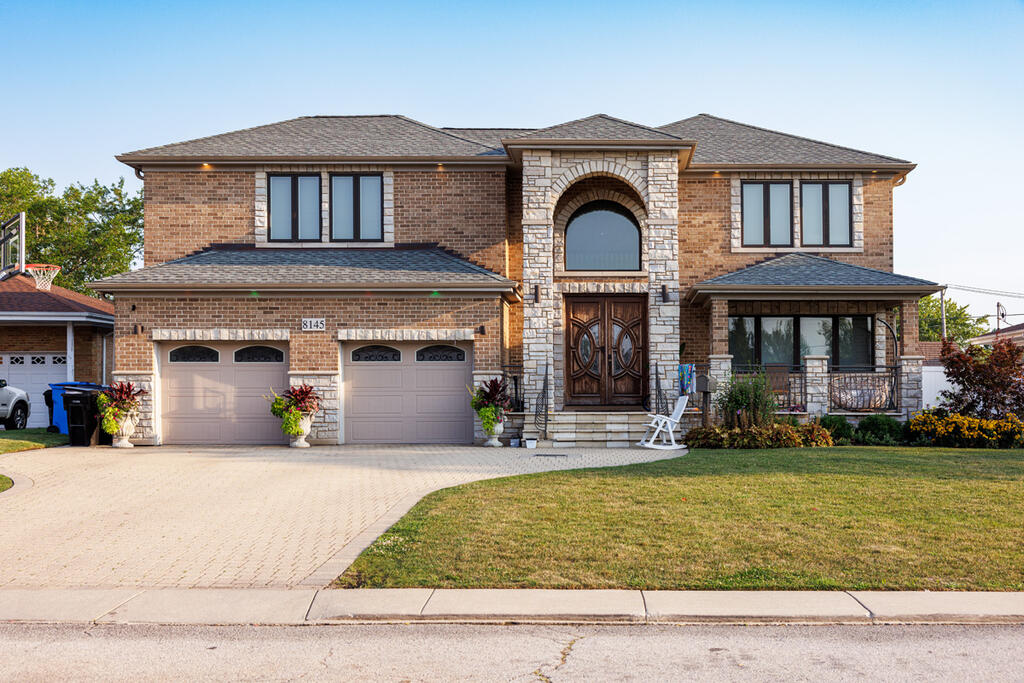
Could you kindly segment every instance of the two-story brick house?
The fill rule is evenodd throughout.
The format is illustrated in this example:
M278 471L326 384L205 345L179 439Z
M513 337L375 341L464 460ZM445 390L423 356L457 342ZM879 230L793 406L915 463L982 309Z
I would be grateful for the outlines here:
M116 296L117 376L150 388L138 434L140 443L260 443L282 439L260 396L290 383L314 383L328 400L314 427L314 442L471 442L475 434L465 386L503 373L515 379L527 412L525 432L534 431L538 409L550 414L549 434L561 443L624 443L658 386L667 401L679 393L678 363L696 363L721 379L754 366L767 368L785 409L804 414L873 409L900 412L920 405L916 301L937 289L934 283L893 274L892 192L915 166L908 162L702 115L654 128L599 115L542 129L437 128L399 116L308 117L121 155L145 181L145 267L95 284Z

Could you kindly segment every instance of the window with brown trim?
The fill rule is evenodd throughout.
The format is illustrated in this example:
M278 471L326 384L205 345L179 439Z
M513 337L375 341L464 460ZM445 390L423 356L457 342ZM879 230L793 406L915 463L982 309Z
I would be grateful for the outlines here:
M813 315L795 316L730 316L728 322L728 344L734 366L762 365L785 365L799 368L805 355L826 355L834 369L859 368L874 365L874 321L871 316Z
M792 182L741 182L742 246L753 246L788 247L793 245L792 194Z
M338 242L380 242L384 240L383 231L383 174L339 174L331 174L330 208L331 240Z
M800 186L801 198L801 241L803 246L852 247L852 184L848 181L842 182L802 182Z
M268 210L269 222L268 239L272 242L321 242L321 181L319 175L268 174Z

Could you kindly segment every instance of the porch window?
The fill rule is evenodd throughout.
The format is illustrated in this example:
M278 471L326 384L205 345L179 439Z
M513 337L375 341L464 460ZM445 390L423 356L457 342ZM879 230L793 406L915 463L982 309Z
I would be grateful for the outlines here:
M852 206L850 182L809 183L801 183L801 208L802 242L803 246L830 246L837 247L852 246L851 222Z
M383 194L381 174L331 174L330 214L331 218L331 241L354 242L383 242Z
M565 266L567 271L637 271L641 269L640 229L633 214L626 208L612 201L601 200L588 203L576 210L568 220L565 235Z
M792 246L792 185L788 182L742 182L742 246Z
M321 188L319 175L268 175L269 193L268 213L270 218L269 240L279 242L321 241L321 222L320 218Z
M733 357L733 366L762 365L785 365L800 366L806 355L823 355L828 357L830 366L838 369L870 366L874 364L874 347L873 320L871 316L730 316L728 330L729 352Z

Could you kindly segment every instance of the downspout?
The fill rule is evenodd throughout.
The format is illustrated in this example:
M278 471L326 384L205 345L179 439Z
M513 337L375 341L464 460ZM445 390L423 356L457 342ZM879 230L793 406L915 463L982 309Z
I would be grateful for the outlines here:
M107 385L107 339L114 336L114 331L107 333L102 336L102 346L101 369L101 375L99 379L99 384Z

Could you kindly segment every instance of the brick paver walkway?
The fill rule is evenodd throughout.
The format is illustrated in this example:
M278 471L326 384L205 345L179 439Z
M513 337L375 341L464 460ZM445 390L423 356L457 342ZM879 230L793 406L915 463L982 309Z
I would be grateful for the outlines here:
M345 447L315 447L304 451L271 447L168 447L125 450L70 448L35 450L0 456L0 472L31 479L32 487L18 486L0 496L0 587L285 587L296 586L396 503L410 496L469 481L532 472L645 462L678 455L671 452L630 449L566 449L567 457L537 457L532 450L458 447Z

